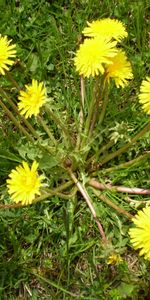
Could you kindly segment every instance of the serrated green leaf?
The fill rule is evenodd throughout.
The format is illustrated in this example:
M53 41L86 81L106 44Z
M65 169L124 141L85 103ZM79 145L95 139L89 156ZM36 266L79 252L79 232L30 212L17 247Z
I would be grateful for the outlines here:
M22 162L22 159L18 156L10 152L5 150L6 149L1 149L0 152L0 157L5 159L17 162L20 162L18 163Z

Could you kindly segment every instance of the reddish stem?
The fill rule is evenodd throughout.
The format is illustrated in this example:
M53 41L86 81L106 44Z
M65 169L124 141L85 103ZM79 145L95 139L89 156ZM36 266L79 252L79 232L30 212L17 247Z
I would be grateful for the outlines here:
M139 188L133 187L133 188L122 186L114 186L110 184L103 184L94 179L92 179L89 181L89 185L97 189L102 190L109 190L119 192L134 194L149 195L150 193L150 189Z

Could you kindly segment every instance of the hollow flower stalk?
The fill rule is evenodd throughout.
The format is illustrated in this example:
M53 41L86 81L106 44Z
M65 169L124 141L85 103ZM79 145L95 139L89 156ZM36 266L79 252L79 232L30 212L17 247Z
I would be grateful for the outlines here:
M21 165L17 166L15 170L14 168L9 175L9 179L7 180L7 184L8 192L14 202L17 203L21 202L22 205L26 205L31 204L34 200L36 195L40 195L40 189L42 185L42 182L41 182L44 178L44 176L39 176L37 171L38 165L39 164L35 161L32 163L31 170L27 162L23 161Z
M131 239L131 243L132 243L134 248L136 249L140 249L139 255L144 255L145 259L146 259L150 260L150 207L145 207L144 209L139 211L137 214L132 220L135 225L135 227L134 228L130 228L129 233Z
M39 113L40 109L46 101L46 89L44 86L43 82L38 83L38 81L33 79L31 85L25 85L26 90L21 90L18 98L20 101L18 104L18 108L20 112L20 114L25 116L26 119L32 116L32 115L37 116Z
M16 55L16 49L15 51L16 45L11 43L12 40L8 40L7 36L2 37L0 34L0 73L1 75L5 75L5 72L8 71L9 71L9 66L12 66L14 63L14 59Z

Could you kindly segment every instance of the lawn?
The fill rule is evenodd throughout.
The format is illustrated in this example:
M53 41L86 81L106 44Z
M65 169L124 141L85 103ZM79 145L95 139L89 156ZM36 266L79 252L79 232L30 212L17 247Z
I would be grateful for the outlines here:
M61 1L28 0L0 0L0 32L2 36L8 36L16 46L17 53L15 62L5 76L1 75L0 96L0 191L1 198L0 209L0 299L17 300L25 299L38 300L70 300L74 299L95 300L150 299L149 276L149 260L139 255L139 250L135 250L130 240L129 229L134 227L132 217L150 203L150 193L148 189L150 184L150 150L149 116L143 110L138 97L142 81L150 74L150 53L149 49L150 21L150 1L104 0ZM109 101L104 109L105 115L101 114L102 102L92 106L92 98L99 93L94 78L80 78L74 64L74 57L84 39L82 32L87 25L87 21L91 22L103 18L119 19L125 26L129 35L120 42L119 48L123 48L132 66L133 77L125 87L116 87L113 80L109 88ZM34 160L39 163L39 174L45 177L41 193L31 205L15 204L8 192L6 181L9 175L23 160L31 166ZM32 79L43 82L47 92L46 108L40 108L40 114L28 119L18 116L15 108L18 102L18 92L31 83ZM94 122L93 129L90 125L89 120ZM100 190L95 186L97 183L101 185ZM140 189L135 193L135 187ZM143 189L148 194L142 194Z

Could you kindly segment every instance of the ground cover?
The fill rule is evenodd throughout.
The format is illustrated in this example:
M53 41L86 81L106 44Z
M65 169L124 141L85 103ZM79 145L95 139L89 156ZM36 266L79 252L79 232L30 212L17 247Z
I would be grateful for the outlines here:
M138 251L134 250L130 242L128 231L132 224L130 217L120 213L102 201L88 189L98 216L103 226L107 239L111 242L108 247L102 243L97 225L81 195L75 192L73 197L64 199L56 195L34 205L21 208L1 209L0 214L1 224L0 228L1 242L0 253L1 257L0 268L1 283L0 290L0 299L90 299L149 299L149 262L139 255ZM108 107L100 132L97 128L95 141L86 160L99 151L99 144L104 145L108 143L111 136L119 142L118 146L114 145L101 153L108 155L129 141L135 132L140 132L148 120L148 116L142 110L137 97L142 80L149 75L149 1L138 2L118 1L29 1L0 1L0 14L1 18L0 31L2 35L7 35L17 46L17 59L11 71L13 77L21 88L34 78L45 83L50 104L58 113L63 111L65 121L70 124L71 132L75 132L79 125L80 97L80 78L74 67L73 58L82 40L81 33L87 22L101 18L117 18L127 26L128 38L122 43L132 65L134 78L125 89L116 89L115 84L111 87ZM48 184L55 189L64 172L55 165L54 157L46 154L42 156L36 145L34 146L18 131L16 126L10 121L5 111L0 110L0 153L1 203L10 204L10 197L7 192L6 181L11 170L24 160L31 162L36 159L40 164L40 169L46 176ZM149 169L149 158L140 161L136 164L116 170L115 167L149 152L149 133L147 132L131 149L107 162L102 170L96 174L101 184L111 184L115 186L121 186L136 187L148 189L150 180ZM149 195L122 193L105 189L102 195L109 198L112 202L132 215L147 204L150 199ZM17 90L6 77L1 76L1 85L8 94L16 101ZM86 166L86 172L81 173L80 180L86 184L89 167L93 172L97 172L92 160ZM60 134L55 124L49 119L47 114L44 121L53 129L56 138L60 139ZM38 134L46 139L45 133L33 117L31 121L32 126L37 129ZM94 82L91 80L87 93L90 100ZM109 259L113 252L117 257L115 263Z

